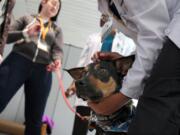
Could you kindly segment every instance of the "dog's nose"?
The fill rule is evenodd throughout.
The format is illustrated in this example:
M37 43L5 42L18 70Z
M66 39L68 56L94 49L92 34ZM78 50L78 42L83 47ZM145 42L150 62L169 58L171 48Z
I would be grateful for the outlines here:
M86 84L84 80L79 80L77 83L81 86L85 86Z

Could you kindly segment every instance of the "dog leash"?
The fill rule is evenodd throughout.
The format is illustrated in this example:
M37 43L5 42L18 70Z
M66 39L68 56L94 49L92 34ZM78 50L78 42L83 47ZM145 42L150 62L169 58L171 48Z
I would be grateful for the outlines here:
M65 91L62 79L61 73L58 69L57 71L55 71L56 76L57 76L59 87L60 90L64 100L69 109L82 120L88 120L86 116L83 116L75 111L75 110L71 105L65 94Z

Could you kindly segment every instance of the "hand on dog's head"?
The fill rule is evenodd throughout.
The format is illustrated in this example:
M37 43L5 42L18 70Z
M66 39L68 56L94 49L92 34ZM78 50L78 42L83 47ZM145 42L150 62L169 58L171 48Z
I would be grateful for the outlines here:
M125 57L112 61L101 61L96 63L92 63L86 66L87 67L74 68L67 70L66 70L72 77L75 81L76 91L77 96L85 100L87 100L93 102L98 102L104 98L109 96L119 90L121 86L121 82L123 78L124 75L126 75L128 69L131 67L133 60L131 57Z

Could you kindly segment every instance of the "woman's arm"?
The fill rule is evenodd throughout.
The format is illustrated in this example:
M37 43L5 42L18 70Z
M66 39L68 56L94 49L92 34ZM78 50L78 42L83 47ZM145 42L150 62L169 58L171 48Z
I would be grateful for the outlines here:
M61 59L62 61L63 57L63 52L62 48L64 44L63 39L63 34L61 29L59 28L57 28L56 32L57 30L57 32L55 37L53 46L52 47L52 53L51 51L52 55L52 60Z
M54 42L54 45L53 43L51 53L52 57L52 62L47 66L47 70L50 71L55 71L60 69L61 67L63 56L63 52L62 47L64 43L63 40L63 36L62 32L60 28L58 29L57 27L57 33L54 39L53 38Z
M13 23L10 27L10 29L8 33L7 43L9 44L10 43L15 42L25 37L23 35L23 30L25 27L25 16L24 16L20 18Z
M9 44L15 42L24 38L23 33L22 31L12 31L8 33L7 44Z

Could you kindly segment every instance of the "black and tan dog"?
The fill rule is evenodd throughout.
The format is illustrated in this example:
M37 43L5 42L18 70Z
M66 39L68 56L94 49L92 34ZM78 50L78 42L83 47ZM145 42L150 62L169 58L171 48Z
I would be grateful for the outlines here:
M113 61L101 61L96 63L92 63L86 66L87 67L75 68L67 70L70 75L72 76L75 81L76 91L76 93L78 97L88 101L94 102L98 102L109 96L114 93L118 92L121 87L122 80L125 75L126 75L127 71L131 66L133 62L133 56L129 56L131 57L126 57ZM100 115L98 114L92 115L91 119L92 121L91 122L95 123L96 127L99 133L98 135L114 135L119 134L117 135L123 134L127 132L127 128L132 116L133 112L133 107L132 102L129 102L129 103L116 112L109 116Z

